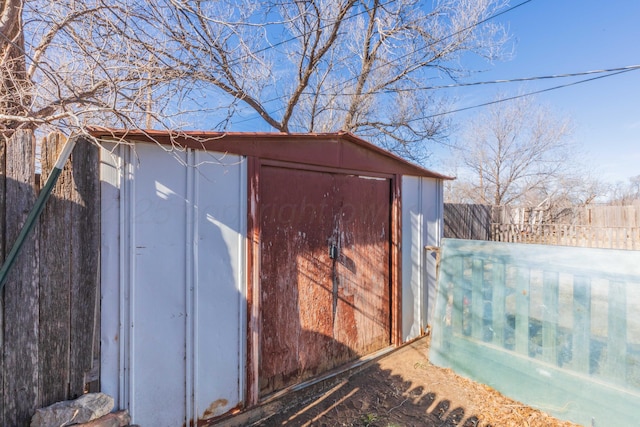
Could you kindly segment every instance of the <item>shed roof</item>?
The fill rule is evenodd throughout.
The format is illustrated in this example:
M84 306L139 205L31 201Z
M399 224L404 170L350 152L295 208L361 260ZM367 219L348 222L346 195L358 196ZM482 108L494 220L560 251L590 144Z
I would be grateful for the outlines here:
M293 162L302 164L351 170L384 173L397 173L448 180L453 178L421 167L405 160L348 132L326 133L231 132L217 132L195 131L173 132L167 131L114 129L95 127L90 129L91 136L105 140L125 140L129 142L151 142L179 147L252 156L273 161Z

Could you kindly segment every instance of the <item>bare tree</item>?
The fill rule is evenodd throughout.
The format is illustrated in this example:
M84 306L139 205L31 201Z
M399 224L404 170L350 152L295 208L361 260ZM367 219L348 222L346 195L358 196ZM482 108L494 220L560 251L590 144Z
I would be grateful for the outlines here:
M180 81L180 76L166 64L160 64L143 49L145 41L136 34L145 17L128 1L89 0L85 1L62 0L58 1L36 0L1 0L0 5L0 49L3 55L0 65L0 131L6 137L16 128L33 128L84 129L86 125L142 127L147 117L152 114L157 125L172 127L172 115L165 112L165 108L179 91L173 87ZM159 39L155 44L158 49L162 49ZM143 25L148 29L152 23L147 22ZM152 93L153 105L149 100Z
M181 46L182 56L177 67L198 81L208 83L257 113L265 122L278 131L329 131L346 130L372 139L386 147L417 158L424 154L424 145L415 144L446 135L447 123L440 116L433 118L445 106L444 101L427 90L430 80L444 76L456 79L468 73L459 66L460 55L472 52L488 59L499 58L506 39L503 29L484 21L507 3L501 0L437 1L431 10L425 12L423 2L415 0L304 0L306 1L262 3L258 7L226 8L226 16L213 10L219 6L195 1L182 1L178 13L167 15L160 27L166 30L166 37ZM249 25L257 20L256 15L275 18L274 26ZM277 40L273 34L275 27L280 28ZM216 16L225 16L223 20L212 20ZM235 18L237 25L229 25Z
M0 3L0 33L2 37L0 41L0 52L1 58L0 77L1 81L0 92L0 117L5 123L3 127L9 129L15 129L18 125L17 120L5 120L12 117L21 116L23 112L22 106L29 104L26 74L26 65L23 54L24 50L24 37L21 30L22 26L21 2L14 0L5 0Z
M50 125L81 128L87 124L178 129L193 126L234 131L243 120L258 118L257 128L269 127L282 132L347 130L369 138L386 147L417 158L426 154L424 141L446 136L447 122L434 116L446 106L446 99L429 90L430 81L443 77L457 79L471 72L460 65L461 58L469 53L491 60L501 57L507 39L503 29L487 19L505 7L508 0L435 0L429 9L419 0L292 0L278 1L228 0L211 2L198 0L0 0L0 50L3 54L0 95L0 130L7 132L18 127Z
M463 164L463 172L457 190L462 197L477 203L500 205L508 205L516 203L538 204L546 199L550 199L565 191L563 184L574 176L575 163L571 157L571 146L568 137L572 127L567 119L555 117L550 111L539 105L531 98L521 98L510 102L493 104L487 111L472 119L456 152Z
M636 176L629 178L627 182L618 182L611 188L608 203L612 205L619 205L623 206L628 205L640 204L640 175L636 175Z

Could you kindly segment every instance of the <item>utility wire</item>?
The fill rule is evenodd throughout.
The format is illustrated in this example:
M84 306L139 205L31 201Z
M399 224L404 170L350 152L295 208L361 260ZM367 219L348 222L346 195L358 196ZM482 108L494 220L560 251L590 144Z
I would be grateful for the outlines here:
M486 18L464 28L432 42L413 51L400 56L394 59L394 61L407 58L417 52L425 50L442 42L474 28L522 6L533 1L534 0L526 0L518 4L496 13ZM340 86L344 87L348 82L358 79L359 76L355 76L346 80L338 85L335 85L334 88ZM371 68L370 73L381 68L389 65L387 62L386 64L382 64L376 67Z
M419 118L408 120L408 122L414 122L420 120L438 117L441 116L460 112L491 105L513 100L542 93L564 88L596 80L605 78L639 69L640 69L640 65L633 68L626 69L608 74L561 85L517 95L475 105L447 111Z
M554 79L606 73L614 73L620 71L625 72L640 69L640 65L631 65L629 66L606 69L585 71L581 72L560 74L519 78L507 79L502 79L486 81L450 84L448 85L417 87L404 89L402 88L380 91L384 93L390 92L392 93L405 91L428 90L435 90L462 87L497 84L508 83L532 81Z
M518 4L496 13L486 18L464 28L454 33L445 36L409 53L399 56L393 60L396 61L403 59L411 55L434 46L448 39L478 26L516 9L524 5L533 1L534 0L526 0ZM359 76L355 76L336 84L329 88L334 93L341 92L339 88L344 87L352 81L357 79ZM279 100L283 100L285 96L281 96L272 98L261 103L263 105ZM287 107L283 106L268 113L272 116L276 113L285 109ZM237 124L253 120L256 118L249 118L244 120L233 122ZM372 67L371 72L388 65L388 63L376 67Z
M438 113L423 117L410 120L407 122L414 122L420 120L427 119L460 112L521 98L568 87L613 76L624 73L640 69L640 65L631 65L629 66L573 73L569 73L553 75L522 78L466 83L419 88L407 89L408 90L430 90L479 85L505 83L529 81L573 77L594 74L608 73L608 74L552 87L526 93L510 97L504 98L458 109ZM258 117L251 117L234 123L242 123L256 119ZM401 90L394 90L393 92L397 92Z
M386 93L413 92L419 90L439 90L453 88L486 85L544 80L582 76L594 74L612 73L620 71L630 71L640 69L640 64L638 65L631 65L623 67L596 70L592 70L581 72L526 77L509 79L503 79L484 81L450 84L446 85L428 86L405 88L397 88L381 90L377 93ZM356 94L350 92L332 93L323 92L323 95L332 96L352 96ZM306 95L314 95L310 92L302 92Z

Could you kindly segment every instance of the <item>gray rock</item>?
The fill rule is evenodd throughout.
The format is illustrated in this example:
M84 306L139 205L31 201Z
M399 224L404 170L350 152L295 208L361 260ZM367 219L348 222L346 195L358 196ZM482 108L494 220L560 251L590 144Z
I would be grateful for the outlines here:
M111 396L101 393L90 393L82 396L75 400L59 402L45 408L37 409L31 421L30 427L62 427L74 424L85 423L103 416L111 412L114 406L114 401Z

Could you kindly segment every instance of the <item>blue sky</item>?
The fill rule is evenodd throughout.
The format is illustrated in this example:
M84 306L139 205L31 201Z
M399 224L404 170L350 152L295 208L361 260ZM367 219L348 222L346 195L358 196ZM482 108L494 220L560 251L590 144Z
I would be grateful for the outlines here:
M640 0L532 0L492 20L505 26L511 35L512 58L488 64L463 58L461 65L484 70L460 82L476 82L573 73L640 65ZM633 176L640 175L640 68L629 72L535 95L538 101L560 116L570 118L574 126L572 137L578 150L576 156L595 177L609 183L624 181ZM595 77L591 76L445 89L441 92L455 100L454 108L463 108L493 101L498 94L509 96L553 87ZM274 130L241 102L240 115L233 119L233 130L270 131ZM425 166L447 173L455 173L447 168L448 150L434 144L434 154ZM449 115L456 129L461 129L468 118L483 112L481 107L464 112ZM429 80L432 85L445 85L453 82L444 80ZM511 8L527 0L511 0ZM218 95L204 99L204 103L211 103ZM206 115L201 119L210 124L210 116ZM455 142L460 136L454 132L451 139ZM425 7L430 7L432 0L424 0Z
M597 1L593 0L534 0L496 19L508 28L515 44L512 59L487 66L488 71L476 75L466 81L484 81L560 74L621 67L640 64L640 0ZM536 95L537 100L557 114L570 117L574 125L573 139L583 152L586 165L599 178L607 182L626 181L630 176L640 175L640 69L629 72ZM588 78L593 76L583 76L534 82L505 84L455 89L456 107L465 107L493 100L498 93L515 94L522 91L529 92ZM460 125L471 115L483 111L479 108L465 113L456 114L451 118ZM438 167L439 161L435 157L433 167ZM511 7L522 2L521 1L512 2Z

